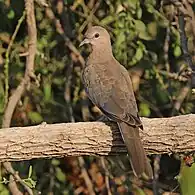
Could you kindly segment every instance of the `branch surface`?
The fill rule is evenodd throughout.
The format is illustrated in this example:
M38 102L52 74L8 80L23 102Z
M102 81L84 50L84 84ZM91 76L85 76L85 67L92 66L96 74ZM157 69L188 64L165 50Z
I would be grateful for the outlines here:
M114 122L105 123L101 122L79 122L79 123L43 124L36 126L6 128L8 129L1 129L0 134L0 161L15 161L28 160L36 158L46 158L70 156L91 155L118 155L122 153L126 153L126 149L123 142L118 129ZM167 118L156 118L152 119L142 118L144 130L140 132L144 146L146 150L147 154L158 154L169 153L188 152L195 151L195 116L194 114L180 116Z

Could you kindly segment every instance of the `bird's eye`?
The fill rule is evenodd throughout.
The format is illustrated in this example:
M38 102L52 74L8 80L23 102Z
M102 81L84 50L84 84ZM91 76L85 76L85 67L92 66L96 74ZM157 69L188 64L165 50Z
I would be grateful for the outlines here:
M95 38L98 38L99 37L99 33L96 33L95 36Z

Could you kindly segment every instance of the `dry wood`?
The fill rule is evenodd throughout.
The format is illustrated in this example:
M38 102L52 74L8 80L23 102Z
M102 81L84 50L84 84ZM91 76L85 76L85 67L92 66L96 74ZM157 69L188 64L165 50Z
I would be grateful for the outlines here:
M125 153L126 149L123 142L117 127L115 124L110 122L106 124L102 122L78 122L80 123L44 124L36 126L6 128L8 129L1 129L0 134L0 161L16 161L27 160L35 158L47 158L69 156L92 155L112 155ZM144 126L144 131L140 131L144 146L146 150L147 154L154 154L186 152L195 151L195 116L194 114L180 116L167 118L158 118L152 119L142 118Z

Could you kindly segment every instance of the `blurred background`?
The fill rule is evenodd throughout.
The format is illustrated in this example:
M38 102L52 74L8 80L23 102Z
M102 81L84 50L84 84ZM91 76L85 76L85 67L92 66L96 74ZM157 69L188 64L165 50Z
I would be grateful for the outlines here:
M108 30L112 38L113 52L118 61L128 69L132 79L139 109L139 115L145 117L167 117L194 112L194 98L189 85L189 74L188 64L182 50L185 45L181 40L182 25L184 26L187 39L187 45L191 60L194 60L195 27L194 12L195 4L193 0L180 1L144 0L91 0L87 1L81 0L47 0L48 8L35 3L35 12L37 28L37 47L35 63L35 70L39 83L32 82L29 90L25 91L13 114L11 126L27 126L39 124L44 121L48 123L76 122L81 121L95 121L100 114L99 110L87 99L80 78L82 68L89 51L87 47L79 48L79 44L87 27L91 25L101 25ZM26 184L33 189L34 194L62 195L71 194L127 194L146 195L160 194L164 195L177 194L194 195L195 172L194 167L183 166L181 155L154 155L149 158L156 172L156 185L138 180L132 174L128 160L125 156L108 158L100 157L77 157L58 159L43 159L12 163L13 168L17 171ZM0 0L0 123L1 125L5 107L6 90L5 85L7 78L9 85L9 96L16 89L24 75L28 44L27 27L24 14L25 6L23 0ZM8 184L9 177L2 165L0 171L0 194L5 195L10 194ZM12 36L18 23L20 19L19 28L9 54L6 53ZM9 65L9 78L5 70L5 65ZM22 186L18 186L24 194L27 194Z

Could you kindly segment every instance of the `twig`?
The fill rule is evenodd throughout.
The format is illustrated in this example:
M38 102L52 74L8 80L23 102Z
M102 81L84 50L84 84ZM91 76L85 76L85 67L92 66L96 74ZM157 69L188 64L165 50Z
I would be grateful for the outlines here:
M195 18L194 11L191 4L190 5L189 0L182 0L183 3L186 9L188 14L189 14L190 18L190 25L191 23L192 31L195 38Z
M18 32L23 21L24 21L26 12L24 11L22 16L21 17L18 21L18 23L12 36L7 49L6 51L5 58L5 64L4 68L5 80L5 91L4 102L5 100L4 105L4 110L7 105L8 99L9 82L9 57L12 45L13 45L15 39Z
M90 195L95 195L95 193L93 189L93 185L87 171L85 167L85 163L83 157L78 157L79 164L81 169L81 173L87 187Z
M163 47L164 53L164 57L166 70L169 74L170 70L169 59L168 51L169 53L169 49L170 35L170 27L168 26L166 30L166 35L164 43L164 49Z
M26 12L27 18L27 22L29 41L29 47L28 52L29 50L29 55L27 56L26 65L25 75L24 78L11 96L9 100L4 114L3 119L2 127L5 128L10 126L13 113L19 100L20 100L23 93L26 88L30 82L30 78L33 76L34 77L33 71L34 69L34 62L36 51L36 45L37 35L35 18L34 11L34 1L32 0L26 0L25 3ZM7 162L4 162L3 165L6 170L13 175L13 176L25 189L30 195L34 195L31 189L26 185L25 184L19 176L14 170L12 167L11 163ZM15 185L11 185L8 187L15 186L16 186L16 184ZM17 195L17 191L15 194Z
M179 73L173 72L169 72L162 70L160 70L159 73L165 76L166 76L171 79L176 80L180 82L184 82L184 83L188 82L188 79L185 74L181 74L181 76Z
M20 183L28 193L29 195L33 195L33 192L32 191L25 183L20 177L18 174L13 168L11 164L12 163L6 162L7 163L3 163L3 165L7 172L11 174L13 177L10 177L15 179L9 182L12 182L12 186L11 184L9 187L13 186L16 190L16 185L17 187L16 183L14 185L14 181L16 182L16 181ZM17 195L18 195L14 189L15 193L12 194Z
M53 195L53 189L55 185L55 177L54 168L52 164L50 164L49 173L50 174L49 179L50 177L49 184L49 193L47 194L52 195Z
M178 17L179 26L180 30L179 31L180 33L181 45L184 57L188 66L193 70L194 68L192 60L189 53L187 43L187 39L185 31L185 22L183 14L182 15L181 11Z
M40 6L47 7L49 6L46 1L47 0L36 0L34 1L40 5Z
M64 31L61 25L59 20L57 19L56 18L53 12L50 8L47 8L46 11L46 15L52 20L53 20L54 23L56 27L56 31L62 36L65 41L66 46L74 53L80 63L83 68L85 64L85 63L84 59L80 53L68 37L66 36Z
M180 109L182 104L184 100L188 94L190 89L189 85L185 85L187 86L183 86L180 91L180 93L177 97L177 99L175 103L174 104L174 109L175 109L174 111L173 109L172 115L176 114L175 113L175 110L177 111Z
M13 195L23 195L23 194L18 188L13 176L11 174L10 177L9 181L8 186L10 190Z
M37 35L35 19L34 14L34 7L33 0L26 0L26 7L27 21L29 40L29 50L28 48L29 55L27 56L26 63L26 67L25 74L24 78L14 92L9 99L9 101L5 110L5 112L3 118L3 123L2 127L9 127L10 125L13 113L18 102L20 100L23 93L26 87L30 83L30 79L33 75L34 65L34 60L36 52L36 45Z
M109 173L106 167L105 162L105 157L101 157L101 162L103 170L104 168L105 176L105 182L107 190L107 193L108 195L112 195L110 187L109 178Z
M67 106L68 116L70 117L70 121L72 122L76 122L75 121L73 114L73 110L71 104L71 84L72 74L73 68L73 64L71 61L71 63L67 68L68 70L66 72L66 79L64 93L64 98L67 104Z
M154 195L158 195L158 183L159 177L160 163L161 156L159 155L155 155L154 161L153 165L154 163L154 174L153 187L153 191Z
M182 87L181 91L180 89L180 94L177 99L175 103L174 104L174 108L172 114L174 114L176 109L177 112L180 108L184 100L188 94L190 90L191 86L193 89L195 86L195 66L193 64L192 59L190 55L188 50L187 39L185 31L185 23L184 16L183 12L179 11L179 15L178 17L180 37L181 42L181 46L183 54L184 60L185 60L188 67L191 72L191 80L190 78L186 86Z
M192 59L190 55L188 50L187 39L185 31L185 22L183 13L180 12L179 16L178 17L180 31L178 32L180 32L181 46L184 58L189 68L192 72L191 79L191 85L193 89L195 86L195 66L193 64Z
M93 7L92 11L91 9L90 11L88 6L85 6L86 12L85 10L85 15L87 15L87 17L83 24L81 25L78 31L79 33L83 32L83 31L87 25L91 25L91 24L93 20L94 14L100 5L101 1L102 0L98 0Z
M189 53L187 44L187 40L185 30L185 22L184 17L186 16L190 18L190 22L193 34L195 37L195 17L194 12L192 6L188 0L176 1L178 0L169 0L171 1L166 1L168 4L171 3L178 9L179 17L178 15L178 20L179 24L180 32L181 45L184 57L185 60L189 68L191 75L191 79L189 83L189 87L195 88L195 67L193 64L192 58Z

